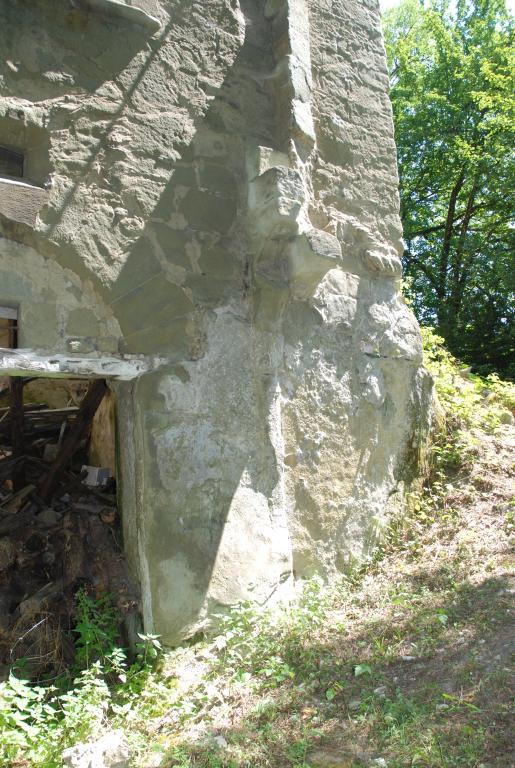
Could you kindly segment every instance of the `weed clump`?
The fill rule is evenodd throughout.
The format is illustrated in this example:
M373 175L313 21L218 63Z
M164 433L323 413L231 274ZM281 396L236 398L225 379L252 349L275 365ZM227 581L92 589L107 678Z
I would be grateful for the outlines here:
M444 347L444 340L436 334L432 328L422 327L425 368L432 374L435 387L435 398L436 419L429 447L428 474L425 484L408 494L406 507L396 519L392 520L383 543L377 550L381 557L385 546L403 547L416 556L420 549L420 532L438 520L452 532L459 518L454 489L469 480L469 492L473 497L478 486L489 482L485 477L473 476L472 469L478 457L485 435L501 435L505 426L513 424L515 407L515 383L503 381L495 374L480 376L467 369Z
M33 683L23 678L24 663L21 659L12 669L8 679L0 684L0 764L2 768L38 766L49 768L61 766L61 753L66 747L100 734L110 720L125 715L145 688L151 688L161 647L157 635L140 635L140 642L131 661L126 650L118 645L118 622L117 613L110 596L106 594L95 600L82 588L76 594L77 620L73 632L76 636L76 654L74 666L50 682ZM140 703L141 712L146 712L145 703Z

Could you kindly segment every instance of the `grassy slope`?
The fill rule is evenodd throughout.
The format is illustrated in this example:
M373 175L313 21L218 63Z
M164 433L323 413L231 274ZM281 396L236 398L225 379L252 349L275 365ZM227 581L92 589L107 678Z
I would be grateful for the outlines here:
M40 743L53 739L53 749L27 747L18 759L4 760L3 765L59 765L59 749L101 727L122 727L131 740L137 766L174 766L180 768L356 768L363 766L473 767L506 768L515 764L509 736L509 696L510 606L512 602L510 542L515 528L511 480L515 431L510 413L514 406L514 386L462 376L456 362L445 353L434 336L426 334L427 365L435 375L445 421L432 449L432 473L424 490L411 496L409 513L393 523L381 552L358 572L327 589L315 580L307 584L298 603L286 611L259 613L243 605L224 620L216 639L164 655L156 670L137 673L113 687L109 707L101 674L93 674L93 693L83 694L84 682L74 692L63 720L42 719L33 738Z
M463 375L430 333L426 337L427 365L435 375L445 421L433 448L432 475L425 490L411 499L410 514L394 524L381 553L357 575L328 590L315 583L307 584L302 602L286 615L257 615L243 606L227 621L224 633L210 646L183 652L164 663L171 680L184 680L195 707L191 715L167 712L154 737L167 752L169 765L209 768L355 766L510 766L513 762L508 725L509 708L510 558L509 535L513 533L512 474L514 431L506 406L513 408L513 388Z

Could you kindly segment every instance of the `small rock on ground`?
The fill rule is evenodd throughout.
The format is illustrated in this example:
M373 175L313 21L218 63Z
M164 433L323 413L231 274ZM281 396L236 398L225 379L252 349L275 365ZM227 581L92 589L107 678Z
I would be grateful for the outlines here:
M62 754L63 764L72 768L128 768L131 755L129 745L122 730L116 730L108 733L96 741L78 744L65 750Z

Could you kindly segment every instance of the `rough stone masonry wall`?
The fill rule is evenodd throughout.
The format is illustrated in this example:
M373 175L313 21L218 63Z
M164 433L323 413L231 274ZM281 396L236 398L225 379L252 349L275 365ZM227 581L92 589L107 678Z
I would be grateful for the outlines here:
M204 628L212 612L242 599L267 600L288 597L294 580L319 572L331 577L372 547L412 465L427 410L429 385L422 369L418 326L399 294L401 241L393 131L377 0L138 0L123 7L111 0L0 0L0 47L5 53L0 82L0 143L26 152L24 190L11 179L0 179L0 304L15 303L20 309L21 345L40 355L135 361L147 372L128 382L112 382L117 395L125 545L141 584L145 624L171 644Z

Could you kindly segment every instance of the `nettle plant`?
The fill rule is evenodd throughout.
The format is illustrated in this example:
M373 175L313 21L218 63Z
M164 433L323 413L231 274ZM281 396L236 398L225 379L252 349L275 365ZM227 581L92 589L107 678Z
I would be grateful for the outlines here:
M392 521L386 535L387 542L396 546L402 544L415 555L420 545L419 535L423 528L433 523L436 518L452 527L458 519L458 511L453 504L453 494L456 483L465 479L475 460L484 434L496 434L502 430L505 424L512 421L515 407L515 383L500 380L496 373L484 377L473 373L451 354L445 347L443 338L437 335L432 328L422 327L424 354L424 365L433 377L437 399L435 424L429 449L429 474L423 487L412 491L408 496L407 513Z
M81 588L76 595L76 654L75 667L49 684L39 684L19 678L12 672L7 681L0 683L0 768L10 768L15 764L56 768L62 764L61 753L68 746L87 739L101 729L108 719L126 719L131 710L145 709L147 703L140 700L141 691L152 682L155 664L162 650L157 635L140 635L140 641L130 662L127 650L119 645L119 635L117 615L111 595L104 595L96 600Z
M110 595L106 594L94 600L85 589L81 588L76 595L76 624L73 632L78 636L75 643L76 651L76 662L81 669L90 667L93 662L99 661L104 667L113 663L113 652L117 647L117 640L119 633L116 610ZM115 667L124 661L116 654Z
M249 603L242 603L232 608L228 614L219 616L219 634L213 643L220 653L215 663L227 674L259 688L272 688L288 680L303 679L319 674L319 653L317 648L306 643L314 628L323 625L336 590L327 587L321 578L315 576L303 583L298 596L291 605L279 611L275 609L263 609Z

